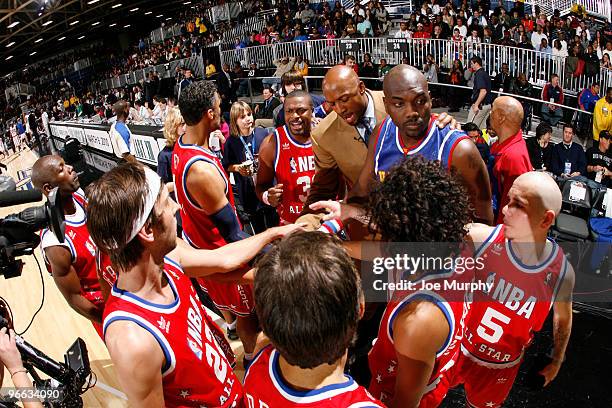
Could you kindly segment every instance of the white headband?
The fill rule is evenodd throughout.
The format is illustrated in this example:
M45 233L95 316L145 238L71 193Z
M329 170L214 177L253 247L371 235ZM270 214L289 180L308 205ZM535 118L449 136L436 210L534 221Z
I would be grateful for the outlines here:
M145 224L153 208L161 189L162 185L159 175L148 167L145 167L146 182L148 186L148 193L144 199L144 207L142 213L139 214L138 218L134 221L132 230L127 241L127 243L131 242Z

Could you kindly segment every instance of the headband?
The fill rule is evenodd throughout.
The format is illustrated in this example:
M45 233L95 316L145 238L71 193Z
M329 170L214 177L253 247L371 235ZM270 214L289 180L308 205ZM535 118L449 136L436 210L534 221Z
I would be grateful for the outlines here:
M144 198L144 202L143 211L139 214L138 218L134 221L132 230L126 242L127 243L131 242L145 224L154 206L162 186L161 180L158 174L146 166L145 171L146 183L148 187L148 192Z

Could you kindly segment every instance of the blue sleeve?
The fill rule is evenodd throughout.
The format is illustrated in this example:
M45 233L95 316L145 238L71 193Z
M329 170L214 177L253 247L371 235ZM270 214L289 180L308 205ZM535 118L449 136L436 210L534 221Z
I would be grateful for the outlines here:
M214 224L218 229L220 233L227 242L235 242L246 238L249 236L241 230L236 213L230 203L228 202L223 208L216 213L211 215L210 217Z
M579 145L577 150L578 156L577 162L578 166L578 170L581 174L582 175L586 177L587 176L586 167L586 156L584 150Z
M157 173L165 184L172 181L172 175L170 166L172 153L167 151L168 150L164 149L159 153L158 158Z

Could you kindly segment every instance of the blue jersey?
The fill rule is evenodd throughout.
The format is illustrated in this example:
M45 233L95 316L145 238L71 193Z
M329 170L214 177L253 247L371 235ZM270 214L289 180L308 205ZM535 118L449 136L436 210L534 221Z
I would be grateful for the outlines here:
M469 138L463 131L457 130L451 130L449 125L442 129L438 128L436 121L436 116L432 115L427 132L425 137L412 147L405 147L401 137L397 128L388 115L381 125L378 136L376 141L374 170L375 176L379 181L383 181L386 174L405 157L417 154L422 156L428 160L439 160L445 168L450 169L451 165L452 155L454 149L461 140Z

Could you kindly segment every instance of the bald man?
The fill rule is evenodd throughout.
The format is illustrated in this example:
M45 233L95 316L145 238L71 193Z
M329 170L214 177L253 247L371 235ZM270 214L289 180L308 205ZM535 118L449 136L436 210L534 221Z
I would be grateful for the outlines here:
M71 165L66 164L60 156L54 155L47 155L37 160L33 166L31 178L33 185L47 197L56 186L59 201L61 200L66 221L64 242L60 243L52 232L48 228L41 231L41 249L47 268L52 275L57 286L71 308L91 321L98 333L102 338L102 314L105 302L96 267L96 246L91 239L86 226L86 200L83 192L80 187L78 176ZM108 257L102 257L101 269L109 273L114 274Z
M508 193L515 179L522 174L533 170L526 144L523 138L521 127L523 116L522 106L518 100L508 96L501 96L494 101L490 117L490 126L498 136L498 141L490 148L493 159L489 164L489 173L493 195L493 208L496 218L496 223L501 224L503 216L501 210L509 201Z
M534 332L540 331L552 307L553 311L553 329L554 343L549 363L539 371L541 383L546 386L556 377L563 361L572 326L572 293L574 282L574 271L561 249L554 241L547 239L547 234L561 208L562 197L558 186L548 174L540 172L529 172L517 177L509 191L509 201L503 209L503 224L493 227L475 224L469 229L468 240L473 244L475 252L474 257L481 260L483 267L475 269L476 279L491 284L487 291L474 291L470 311L465 323L465 332L457 365L455 382L464 384L468 404L472 407L495 408L501 406L509 393L523 358L524 352L531 342Z
M323 83L323 92L327 104L334 110L313 129L311 136L316 170L301 217L296 222L307 222L312 228L319 228L321 215L313 215L309 205L318 201L341 199L345 197L345 185L350 189L358 180L360 172L366 161L369 147L387 114L382 92L368 90L352 68L345 65L338 65L331 68L325 76ZM439 126L444 126L454 120L450 115L442 114L439 118Z
M488 173L485 165L475 144L464 132L442 122L439 117L431 112L431 100L426 79L420 71L408 65L401 64L393 68L385 77L383 85L385 109L389 115L382 123L378 132L368 147L368 154L357 183L349 194L349 202L357 203L364 202L368 199L373 180L383 181L386 174L407 156L419 155L428 160L439 160L444 168L456 171L460 175L478 221L489 224L493 221Z

